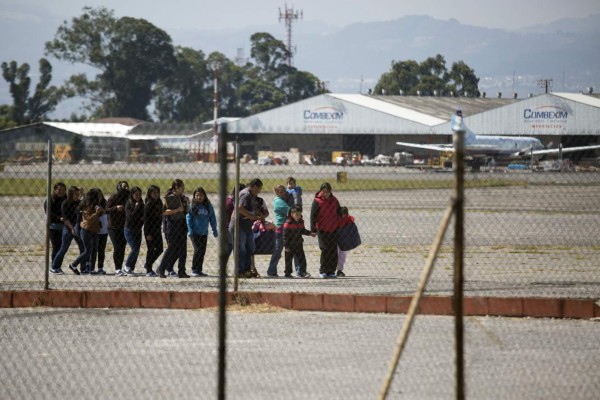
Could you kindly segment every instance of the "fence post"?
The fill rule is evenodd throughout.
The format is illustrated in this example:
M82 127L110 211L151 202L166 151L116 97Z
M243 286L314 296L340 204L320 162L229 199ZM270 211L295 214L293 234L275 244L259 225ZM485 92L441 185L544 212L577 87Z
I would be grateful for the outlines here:
M233 278L234 276L234 286L233 288L234 292L238 292L239 276L238 278L239 264L239 194L240 172L240 143L239 136L236 136L234 157L235 155L235 173L234 196L234 209L232 218L234 218L233 245L234 267Z
M51 218L51 207L52 183L51 185L52 177L52 140L48 139L47 160L48 164L47 171L46 215L46 225L45 248L45 265L44 286L44 290L49 290L49 269L51 260L49 260L50 256L50 247L49 240L50 242L49 233Z
M219 287L219 341L218 345L219 349L218 354L218 399L225 399L226 377L226 305L226 271L228 255L226 228L227 220L227 216L225 212L220 212L220 219L221 233L219 238L220 262ZM220 182L220 210L226 210L227 186L227 128L225 123L222 123L219 138Z
M454 288L453 305L455 316L456 370L456 399L462 400L465 396L464 383L464 337L463 314L463 286L464 280L463 276L464 234L464 136L465 131L461 123L459 128L454 130L453 138L455 151L455 169L453 202L455 210L454 264Z

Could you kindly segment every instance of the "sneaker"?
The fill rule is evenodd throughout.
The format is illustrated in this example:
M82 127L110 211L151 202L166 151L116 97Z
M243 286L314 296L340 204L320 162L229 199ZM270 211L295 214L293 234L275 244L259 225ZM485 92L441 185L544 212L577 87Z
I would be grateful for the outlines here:
M300 278L306 279L311 277L310 273L304 272L306 273L299 273L298 272L297 277Z
M194 271L190 274L194 277L204 277L208 276L208 275L202 272L198 272Z
M267 274L267 277L270 278L277 278L280 276L277 274Z
M80 275L80 273L77 268L78 267L76 267L71 264L69 264L69 269L71 269L75 275Z
M180 278L186 279L191 277L184 272L180 274L178 274L179 279Z
M171 272L168 272L168 276L171 277L178 277L178 276L177 272L173 271L169 271Z
M328 274L326 273L320 273L320 278L328 278Z
M98 272L95 270L91 270L90 273L92 275L98 275Z
M328 274L327 277L330 278L337 278L337 277L336 273L330 273L332 274Z
M344 272L340 270L337 270L336 275L337 273L337 277L344 277L346 276Z
M101 267L99 270L98 268L97 274L100 275L106 275L106 273Z
M126 267L124 273L125 275L130 276L134 276L136 275L134 271L131 269Z
M119 269L115 271L115 276L126 276L126 273L122 271L124 270Z
M285 276L285 278L294 278L294 276L290 273L286 273Z
M60 275L64 274L62 270L60 268L54 269L55 268L50 268L50 272L54 274Z
M159 276L153 271L152 270L148 271L145 275L147 277L155 277Z
M157 275L158 275L159 278L164 278L168 277L163 273L165 272L159 271Z
M80 273L82 275L90 275L90 271L87 269L82 269Z

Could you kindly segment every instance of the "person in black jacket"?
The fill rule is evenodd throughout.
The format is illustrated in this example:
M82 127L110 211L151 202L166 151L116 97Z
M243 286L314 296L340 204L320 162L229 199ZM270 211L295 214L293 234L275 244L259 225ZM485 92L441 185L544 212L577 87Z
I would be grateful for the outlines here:
M62 240L62 235L64 224L63 224L61 208L62 203L66 198L66 185L62 182L58 182L53 187L53 192L51 196L50 209L50 215L49 236L52 249L50 261L52 262L54 259L61 246ZM45 212L48 212L47 199L44 203L44 208Z
M80 253L83 252L83 244L79 238L75 231L75 227L77 219L78 208L80 203L80 192L79 188L75 186L71 186L68 190L66 199L61 203L61 210L62 220L64 225L62 233L61 246L53 260L50 272L54 274L63 274L61 267L65 256L74 238L79 248Z
M124 235L125 217L125 212L124 207L129 197L129 186L127 181L120 181L117 185L115 194L111 195L107 201L107 207L106 211L109 215L109 227L108 225L109 236L113 245L113 259L115 267L115 275L120 276L126 275L122 270L124 258L125 250L127 242Z
M169 275L181 278L191 278L185 271L185 267L187 252L187 234L186 213L189 207L189 200L184 194L185 187L183 181L179 179L175 179L172 183L172 187L166 194L163 214L166 218L166 225L165 234L167 237L167 248L159 266L157 270L159 278L166 278L165 271L169 271ZM175 275L173 272L175 261L178 261L178 273Z
M311 236L316 236L316 234L309 231L305 228L301 210L297 207L292 207L289 212L286 222L284 224L284 230L283 237L285 252L285 277L289 278L293 277L292 272L292 260L297 257L299 264L299 269L297 275L300 278L310 278L311 275L306 271L307 267L306 259L303 247L303 240L302 235Z
M125 220L124 235L131 249L131 251L125 262L124 272L128 275L134 275L135 266L140 250L142 238L142 233L144 210L144 206L142 198L142 192L140 188L135 186L130 189L130 197L125 206Z
M152 267L154 263L163 252L162 225L163 204L160 198L160 187L152 185L148 188L147 195L145 202L143 220L144 226L144 236L146 240L147 249L148 249L144 266L146 271L146 276L153 277L157 276Z

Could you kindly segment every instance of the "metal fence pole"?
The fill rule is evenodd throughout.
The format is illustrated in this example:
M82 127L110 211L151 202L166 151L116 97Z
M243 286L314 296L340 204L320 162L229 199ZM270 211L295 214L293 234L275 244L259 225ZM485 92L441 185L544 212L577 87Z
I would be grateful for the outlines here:
M238 277L239 265L239 198L240 170L240 144L239 137L236 137L235 152L235 175L234 198L234 209L232 217L234 218L234 229L233 246L234 266L234 270L233 274L234 278L234 292L238 292L238 285L239 281Z
M226 379L225 370L226 372L226 272L228 253L226 229L227 221L227 216L225 212L220 212L220 226L221 234L219 238L220 265L219 284L219 325L218 378L218 399L225 399ZM222 124L219 139L220 183L220 210L226 210L227 186L227 132L226 125Z
M49 290L49 269L51 260L50 259L50 237L49 239L50 232L49 232L51 220L51 213L52 177L52 140L48 138L48 148L47 155L48 161L47 176L46 217L46 226L45 249L45 265L44 286L44 290Z
M460 400L464 399L465 395L464 380L464 337L463 314L463 287L464 279L463 275L464 241L464 134L465 130L455 130L453 136L455 151L455 169L454 190L455 226L454 249L454 289L453 304L455 316L456 363L456 398Z

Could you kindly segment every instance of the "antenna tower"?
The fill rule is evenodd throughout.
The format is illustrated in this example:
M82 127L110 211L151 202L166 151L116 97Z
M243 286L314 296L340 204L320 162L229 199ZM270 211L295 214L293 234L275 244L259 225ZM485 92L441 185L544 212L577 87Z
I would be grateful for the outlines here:
M292 45L292 23L299 19L303 19L303 10L297 11L292 7L288 8L287 4L285 5L285 9L282 13L281 7L279 10L279 21L283 20L285 21L287 36L287 48L288 52L287 63L291 68L292 65L292 56L296 51L296 47Z

